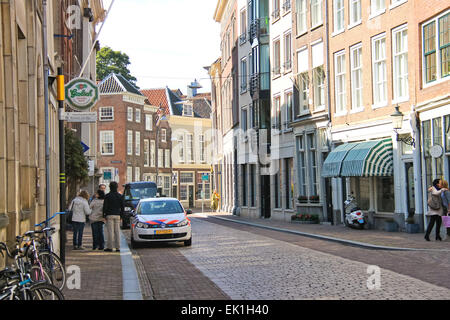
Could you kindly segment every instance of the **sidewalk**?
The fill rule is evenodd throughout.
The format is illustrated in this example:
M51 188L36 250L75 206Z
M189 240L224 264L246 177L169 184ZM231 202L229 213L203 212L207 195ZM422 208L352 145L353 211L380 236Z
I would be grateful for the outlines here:
M66 288L63 290L66 300L122 300L126 299L128 294L127 290L131 291L135 288L129 288L129 281L128 277L124 277L123 270L129 270L129 257L132 259L127 247L123 247L121 242L121 252L107 252L96 250L92 251L92 234L90 225L86 224L83 237L83 246L86 250L73 250L72 240L73 232L68 230L67 232L66 255L66 270L70 271L71 267L80 271L80 288L72 288L76 282L75 273L68 272Z
M292 232L301 235L320 238L324 240L334 241L375 249L382 249L403 250L407 249L414 250L448 250L450 253L450 240L441 234L443 241L434 241L434 229L430 237L431 241L427 242L424 238L424 233L412 234L404 232L386 232L382 230L361 230L351 229L342 225L337 226L322 224L301 224L279 221L271 219L254 219L237 216L224 212L204 212L205 216L209 216L224 220L230 220L235 222L288 232Z

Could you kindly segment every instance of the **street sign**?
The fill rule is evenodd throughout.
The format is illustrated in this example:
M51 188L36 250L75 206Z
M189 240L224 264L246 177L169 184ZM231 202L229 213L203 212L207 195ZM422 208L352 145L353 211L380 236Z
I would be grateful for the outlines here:
M76 78L71 81L65 85L65 91L66 101L70 106L76 110L81 111L87 111L91 108L98 102L99 98L99 90L96 84L92 81L88 79L82 78Z
M62 112L61 115L60 120L63 120L69 122L93 123L97 122L97 112Z
M81 144L83 148L83 153L84 153L90 149L88 145L87 145L81 141Z
M202 181L209 181L209 174L202 174Z

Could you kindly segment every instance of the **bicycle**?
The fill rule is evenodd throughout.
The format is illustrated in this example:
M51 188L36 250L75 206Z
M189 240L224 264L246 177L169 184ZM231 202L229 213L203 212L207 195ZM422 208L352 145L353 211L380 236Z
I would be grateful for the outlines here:
M30 273L26 272L26 264L24 261L24 255L21 254L21 250L10 251L5 243L0 242L0 253L3 255L4 250L10 258L14 258L16 266L16 270L5 269L0 271L0 300L64 300L64 297L60 290L55 286L46 282L33 282ZM16 240L17 240L23 237L17 237Z

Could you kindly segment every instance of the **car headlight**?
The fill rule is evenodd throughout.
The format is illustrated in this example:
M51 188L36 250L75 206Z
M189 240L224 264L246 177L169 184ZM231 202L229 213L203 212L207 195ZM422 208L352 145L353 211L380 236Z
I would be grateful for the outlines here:
M139 221L136 225L137 228L141 228L146 229L150 227L146 224L140 222Z
M177 227L183 227L188 225L188 220L186 219L176 224Z

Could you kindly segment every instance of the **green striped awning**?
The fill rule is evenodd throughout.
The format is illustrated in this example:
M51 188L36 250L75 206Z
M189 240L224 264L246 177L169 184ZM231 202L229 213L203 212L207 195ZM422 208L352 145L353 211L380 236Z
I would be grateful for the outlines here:
M323 164L322 169L322 177L339 177L340 175L342 163L346 156L348 152L359 143L348 143L339 146L332 151L327 157Z
M384 140L369 141L357 143L351 143L340 146L331 152L325 161L323 168L322 175L324 177L346 177L357 176L361 177L378 176L393 176L393 149L392 142L389 138ZM345 156L342 157L344 146L347 146ZM325 166L330 156L329 165ZM335 163L339 161L340 159L341 163ZM336 155L332 154L337 151ZM329 167L333 168L331 171ZM341 146L342 148L338 150Z

